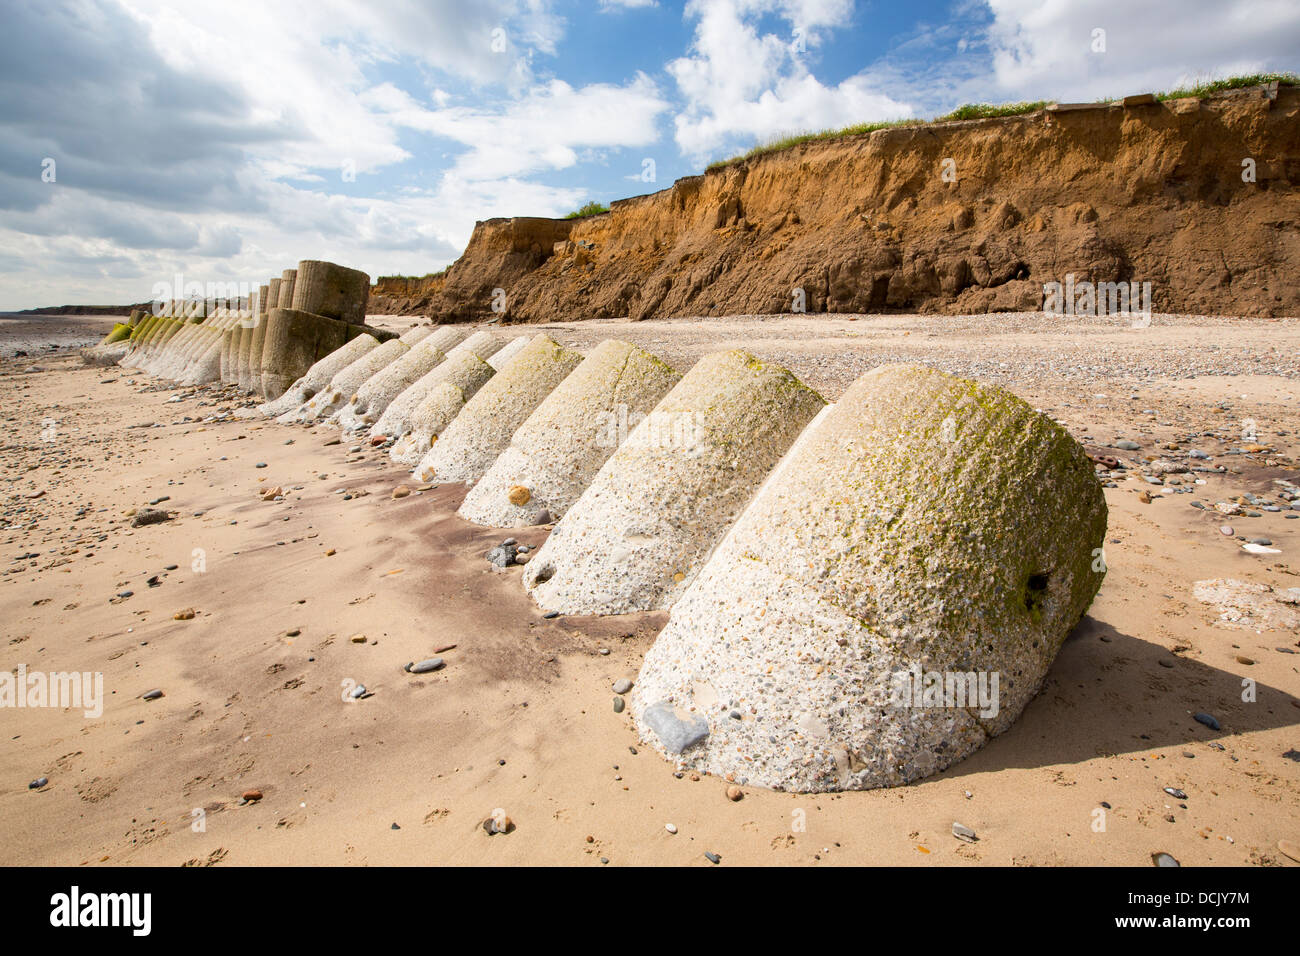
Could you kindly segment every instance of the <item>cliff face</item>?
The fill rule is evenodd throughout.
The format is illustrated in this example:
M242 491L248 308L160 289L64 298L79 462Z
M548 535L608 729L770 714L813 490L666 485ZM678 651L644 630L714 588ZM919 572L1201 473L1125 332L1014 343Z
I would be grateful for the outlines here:
M801 146L678 181L662 192L614 203L609 213L581 220L499 219L478 223L465 253L443 276L391 296L383 279L372 296L372 310L423 313L443 321L491 318L494 289L504 289L504 317L515 322L570 321L588 318L792 312L801 288L807 312L916 312L969 313L1040 308L1044 283L1074 280L1151 283L1151 305L1156 311L1265 316L1300 314L1300 92L1284 86L1142 105L1046 110L1020 116L895 129ZM1244 160L1253 162L1254 182L1243 181Z

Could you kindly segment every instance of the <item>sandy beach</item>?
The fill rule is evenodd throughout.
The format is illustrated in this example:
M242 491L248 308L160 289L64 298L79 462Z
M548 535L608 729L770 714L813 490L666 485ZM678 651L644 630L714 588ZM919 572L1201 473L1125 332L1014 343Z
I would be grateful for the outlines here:
M613 712L613 682L634 678L667 613L546 619L521 588L520 569L495 570L483 555L508 535L537 545L547 528L505 532L473 526L455 516L464 486L423 489L383 451L331 429L216 417L257 403L218 385L186 390L128 369L84 366L71 345L101 337L111 319L58 317L0 324L0 387L5 413L0 642L5 670L102 672L106 702L97 719L76 708L9 708L0 760L0 863L24 865L493 864L596 865L721 865L1150 865L1156 852L1192 865L1298 866L1276 844L1300 839L1300 606L1284 598L1300 584L1300 499L1285 490L1300 483L1300 321L1156 315L1150 326L1033 316L762 316L526 326L583 351L611 337L642 345L684 373L703 354L737 346L786 366L832 401L861 373L883 362L914 361L1008 388L1062 423L1093 454L1125 465L1102 473L1109 512L1104 586L1060 653L1043 688L1012 729L954 768L906 787L837 794L788 794L744 786L742 800L727 799L728 781L676 769L639 740L629 714ZM510 814L514 832L489 837L479 824L497 807ZM438 654L447 666L429 675L406 674L402 665ZM133 528L131 519L152 503L172 520ZM954 820L979 834L973 844L952 837ZM404 330L412 319L387 315L371 321ZM1149 481L1152 458L1179 465ZM278 485L285 499L265 502L259 493ZM345 699L358 682L370 695ZM1217 732L1192 715L1212 714Z

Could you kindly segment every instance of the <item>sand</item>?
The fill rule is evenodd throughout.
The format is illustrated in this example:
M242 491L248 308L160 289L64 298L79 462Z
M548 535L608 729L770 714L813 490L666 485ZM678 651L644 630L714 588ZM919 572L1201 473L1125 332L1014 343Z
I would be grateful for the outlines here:
M1297 865L1275 850L1278 839L1300 840L1300 739L1300 647L1293 631L1231 627L1194 595L1196 581L1227 578L1279 588L1300 587L1300 522L1276 513L1226 519L1189 507L1249 492L1275 497L1274 478L1297 480L1300 325L1166 316L1142 331L1058 322L1053 330L1007 316L830 318L588 324L540 328L570 348L616 337L644 345L685 373L701 353L740 345L788 368L833 400L854 377L881 360L916 359L1007 387L1059 419L1094 452L1131 459L1196 432L1234 433L1250 417L1267 452L1221 455L1242 443L1201 436L1178 447L1206 449L1227 474L1206 474L1195 494L1140 498L1157 487L1130 478L1105 491L1110 511L1105 585L1016 725L979 752L941 774L902 788L810 797L745 787L742 801L727 800L725 779L683 776L637 737L628 711L613 713L611 684L636 675L666 613L544 620L523 591L518 570L493 571L482 555L506 535L456 518L463 486L423 490L378 447L355 447L330 428L204 418L255 403L215 386L187 390L122 369L84 366L74 353L0 361L9 439L0 454L5 480L0 611L4 668L102 671L108 703L98 720L77 709L13 709L4 714L8 743L0 757L0 862L8 864L432 864L707 865L706 850L728 865L1151 865L1150 853L1168 851L1186 865ZM174 520L133 529L124 513L165 495ZM1269 537L1280 554L1252 556L1217 529L1228 522L1242 535ZM512 834L489 837L477 825L498 806L517 824ZM414 677L402 665L438 654L446 668ZM361 681L374 696L345 704L344 681ZM547 528L510 530L521 543L541 544ZM951 837L954 820L978 832L975 845ZM1191 720L1197 710L1216 715L1221 733ZM1241 702L1242 679L1256 681L1257 703ZM1108 447L1121 436L1142 443L1136 454ZM1109 803L1104 833L1092 829L1102 801ZM260 500L268 485L285 489L284 501ZM263 799L240 806L250 788Z

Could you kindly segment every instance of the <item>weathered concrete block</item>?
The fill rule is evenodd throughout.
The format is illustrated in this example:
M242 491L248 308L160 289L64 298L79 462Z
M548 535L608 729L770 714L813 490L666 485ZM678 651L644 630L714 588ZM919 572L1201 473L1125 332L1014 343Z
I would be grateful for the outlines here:
M412 384L391 401L371 430L371 435L394 437L405 435L410 429L412 414L433 388L445 379L441 371L446 362L445 360ZM447 351L447 362L464 352L468 352L485 361L503 346L502 340L490 332L478 331ZM395 460L406 460L395 456Z
M265 338L260 358L260 377L262 394L271 401L283 394L293 382L305 374L317 360L342 347L346 343L347 324L340 321L291 309L277 308L271 311L266 322Z
M578 614L621 613L670 607L692 581L712 549L801 430L825 404L823 399L781 366L761 362L741 349L704 356L612 455L525 568L524 582L539 605L547 610Z
M599 470L628 435L682 377L676 371L646 351L625 342L610 340L601 343L554 389L512 436L510 444L465 498L457 514L469 521L494 528L538 525L540 517L558 521L578 499Z
M393 443L389 456L399 463L414 464L419 461L460 412L467 403L496 372L474 351L466 350L451 355L424 378L432 378L423 394L423 398L407 418L405 432Z
M543 400L583 359L579 353L564 349L545 335L538 335L468 401L464 408L420 462L414 473L426 481L447 482L473 482L479 479L508 445L515 431Z
M296 273L291 307L296 310L317 314L355 324L364 324L371 280L366 273L328 262L313 260L299 261Z
M1062 642L1088 608L1105 572L1098 560L1106 529L1106 504L1091 461L1068 432L1006 391L917 366L884 366L862 376L800 441L717 549L646 656L630 703L639 727L658 736L648 708L665 702L708 719L710 736L682 758L693 767L786 791L821 791L902 785L954 764L1009 727L1037 691Z
M292 411L328 386L336 374L380 344L372 335L362 335L351 339L344 345L319 360L300 378L296 381L279 397L258 407L259 414L269 417L275 417Z

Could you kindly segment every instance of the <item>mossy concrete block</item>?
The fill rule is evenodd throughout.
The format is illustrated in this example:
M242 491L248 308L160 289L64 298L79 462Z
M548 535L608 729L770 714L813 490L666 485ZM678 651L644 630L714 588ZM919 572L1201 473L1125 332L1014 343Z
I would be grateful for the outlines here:
M115 325L102 341L102 344L110 344L129 339L131 332L131 325L123 322Z
M405 419L405 430L390 449L390 457L396 462L411 465L419 461L472 397L494 376L495 370L474 351L457 349L440 365L420 381L428 380L419 403ZM375 431L383 424L382 419Z
M346 340L347 323L326 317L284 308L276 308L271 311L266 323L266 331L260 361L261 392L269 401L279 397L318 360L342 347Z
M447 359L414 382L391 401L369 433L374 436L400 437L404 435L411 429L411 415L434 387L445 380L443 369L447 362L463 353L470 353L485 361L501 348L503 341L488 331L478 331L447 351ZM394 456L395 460L407 460ZM419 460L417 455L411 463Z
M379 346L379 342L371 335L362 335L351 339L342 346L316 362L279 397L258 407L258 413L268 417L275 417L292 411L328 386L335 375L353 362Z
M762 362L741 349L704 356L615 451L525 568L524 582L541 608L571 614L624 613L670 607L693 581L711 551L800 432L826 403L785 368Z
M1084 614L1102 582L1107 509L1092 463L1067 431L1008 392L915 365L883 366L861 377L799 443L717 549L645 657L631 703L634 717L645 738L658 745L645 716L649 707L666 701L707 718L711 734L683 758L689 766L776 789L805 792L899 786L945 769L1010 727L1037 691L1062 643Z
M285 413L276 419L281 422L311 421L329 417L344 406L360 386L377 372L398 359L408 351L409 347L398 339L393 339L380 345L358 358L334 376L329 384L296 409Z
M541 519L558 520L569 510L618 446L681 378L680 374L645 350L625 342L610 340L600 343L516 431L507 448L465 498L457 514L476 524L494 527L518 527L536 525Z
M537 336L479 390L441 435L413 472L423 480L440 483L477 481L508 446L515 431L541 403L582 361L581 353L563 348L543 333Z
M370 289L370 279L367 273L328 262L315 260L304 260L299 262L295 277L291 307L296 310L330 317L352 324L365 324L365 311Z

